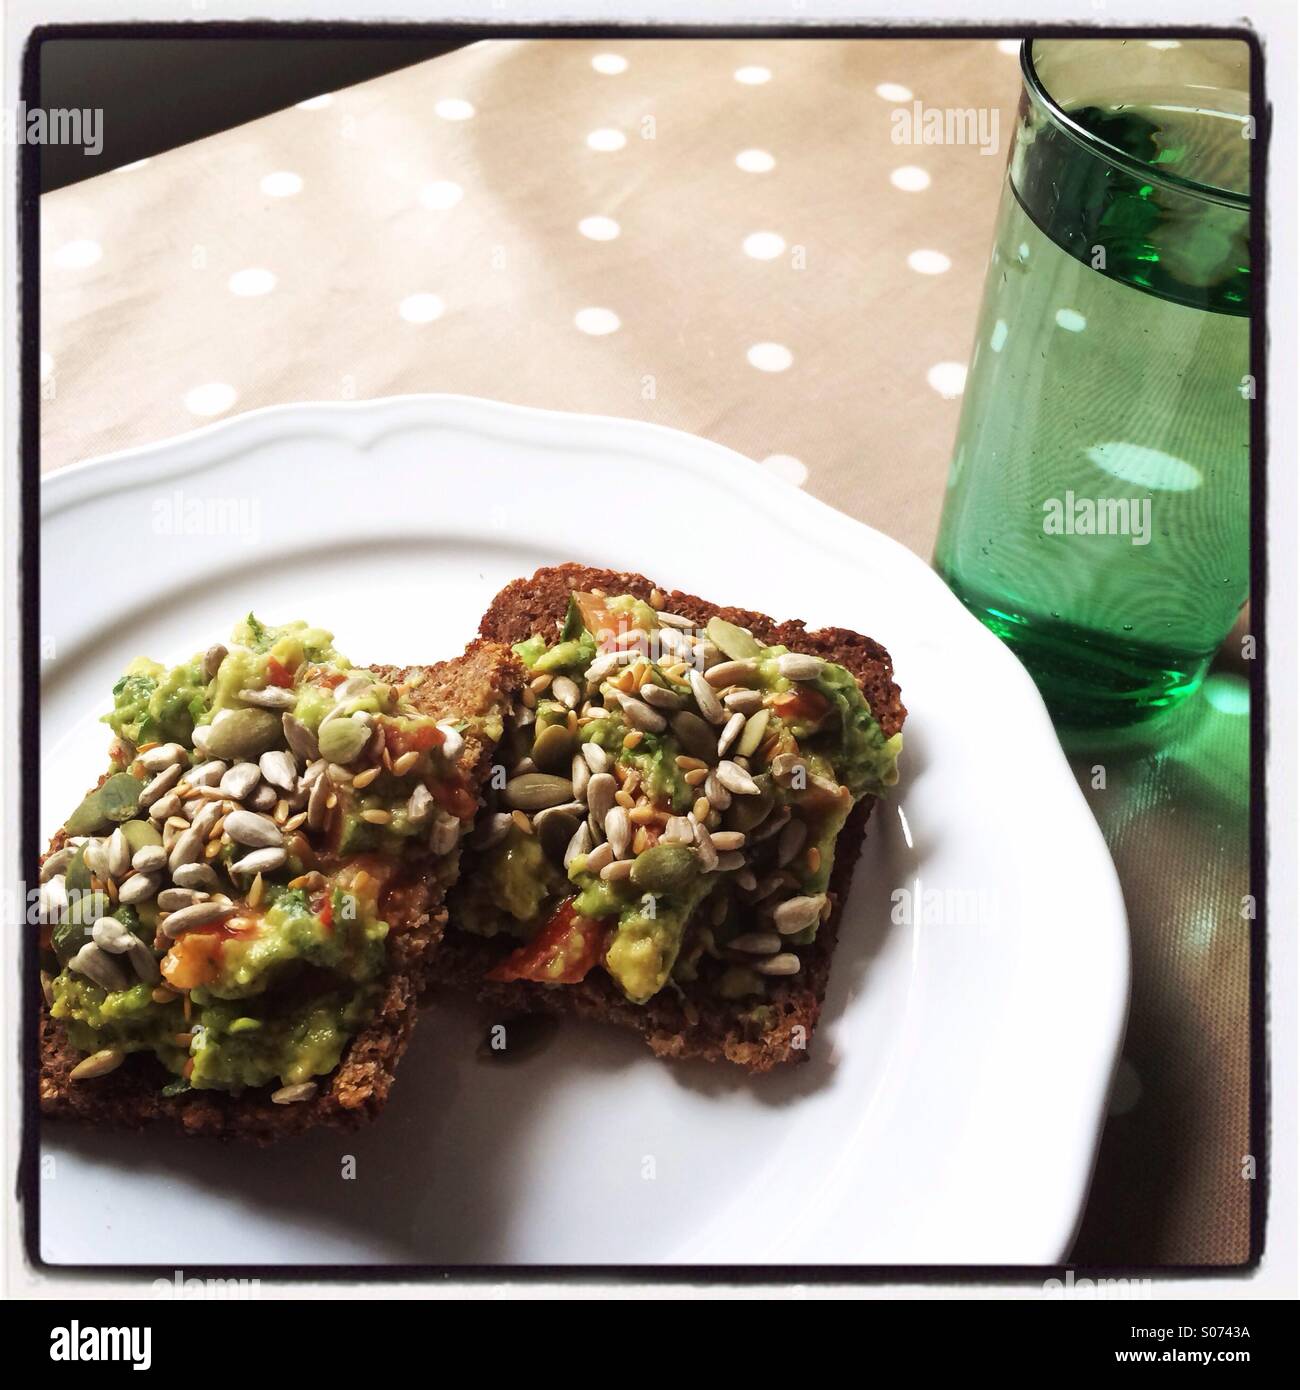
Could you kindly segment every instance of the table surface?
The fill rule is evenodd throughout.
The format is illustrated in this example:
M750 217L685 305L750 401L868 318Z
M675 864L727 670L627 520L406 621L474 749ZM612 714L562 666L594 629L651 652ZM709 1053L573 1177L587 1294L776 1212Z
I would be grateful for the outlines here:
M778 486L799 486L930 557L1020 83L1009 40L486 41L44 196L41 221L41 468L46 471L268 404L446 390L540 406L643 418L709 437L763 462ZM1082 1264L1232 1264L1249 1250L1249 931L1241 907L1248 890L1248 698L1241 668L1228 660L1147 744L1075 753L1074 766L1120 871L1130 915L1135 974L1129 1032L1075 1259ZM997 146L895 144L893 113L915 102L987 112Z

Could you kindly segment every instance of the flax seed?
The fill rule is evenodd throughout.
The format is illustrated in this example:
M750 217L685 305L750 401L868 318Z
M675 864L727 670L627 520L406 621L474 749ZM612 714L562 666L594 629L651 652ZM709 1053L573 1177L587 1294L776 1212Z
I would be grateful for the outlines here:
M615 793L615 799L616 803L630 810L635 804L634 798L631 792L625 786Z
M417 750L409 750L391 763L392 770L399 776L403 776L417 764L421 755ZM354 779L354 786L357 780Z
M247 899L249 907L255 907L259 906L264 895L265 888L262 875L260 871L255 877L248 891Z
M686 755L678 755L675 759L676 766L684 771L707 770L708 764L700 759Z
M379 825L388 824L392 818L391 813L383 809L376 808L363 810L360 818L369 823Z
M360 790L372 784L378 777L382 769L378 767L372 767L354 775L353 782L354 788Z
M684 781L690 786L695 787L701 785L708 777L709 771L707 767L701 767L693 769L685 774Z
M711 809L711 805L706 797L700 797L695 802L692 809L694 814L698 820L705 820L708 816Z
M805 860L809 874L815 874L819 871L821 863L821 854L818 846L812 846L806 851Z
M633 730L626 734L623 740L623 747L629 750L634 748L642 742L644 736L642 730Z
M515 825L524 833L529 835L533 834L533 826L531 821L524 811L516 809L511 814Z

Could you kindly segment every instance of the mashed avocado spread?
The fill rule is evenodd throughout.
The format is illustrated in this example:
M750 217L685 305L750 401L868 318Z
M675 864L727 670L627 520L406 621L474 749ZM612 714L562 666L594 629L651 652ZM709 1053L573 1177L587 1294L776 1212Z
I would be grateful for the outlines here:
M421 912L429 873L450 878L450 858L478 805L458 765L463 725L439 722L413 708L407 690L354 667L334 649L331 633L298 622L269 628L250 614L223 644L170 669L145 659L134 661L113 688L113 709L105 718L116 734L109 774L70 816L42 895L44 942L60 968L46 979L50 1010L87 1058L87 1078L112 1069L130 1052L150 1052L172 1078L166 1091L279 1086L273 1098L285 1103L306 1099L372 1017L383 995L390 937Z
M716 616L698 624L631 595L577 592L554 634L536 633L514 649L535 677L505 743L507 777L498 790L498 811L483 822L476 862L458 891L454 917L460 928L519 942L488 978L575 985L595 967L606 971L631 1001L644 1004L664 988L698 988L728 999L762 998L772 980L801 970L800 948L811 944L830 909L828 893L836 842L855 803L895 784L902 735L885 736L852 673L839 664L757 641L752 633Z

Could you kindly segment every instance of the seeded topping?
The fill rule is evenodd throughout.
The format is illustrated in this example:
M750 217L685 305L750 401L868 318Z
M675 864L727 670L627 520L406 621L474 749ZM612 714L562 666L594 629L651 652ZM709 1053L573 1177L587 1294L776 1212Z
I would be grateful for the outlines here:
M63 968L50 982L51 1007L75 1044L93 1055L73 1073L78 1081L108 1074L126 1051L152 1050L184 1085L234 1090L279 1079L278 1104L312 1095L311 1076L327 1073L377 1004L386 957L386 904L431 863L453 854L478 805L459 766L466 746L461 729L418 713L404 688L353 668L333 650L329 634L298 624L271 630L249 617L229 646L219 644L170 673L149 662L135 662L114 689L112 771L68 818L65 844L43 867L40 911L47 942Z
M599 964L634 1002L645 1002L663 988L701 980L733 997L766 992L765 978L799 973L800 957L833 907L827 892L836 838L855 801L891 783L899 740L885 740L850 672L817 656L764 645L745 629L715 616L705 624L629 596L578 592L555 633L538 633L514 649L534 674L515 711L496 797L502 812L487 815L475 843L482 856L461 896L458 925L490 936L504 930L525 942L488 977L574 984Z

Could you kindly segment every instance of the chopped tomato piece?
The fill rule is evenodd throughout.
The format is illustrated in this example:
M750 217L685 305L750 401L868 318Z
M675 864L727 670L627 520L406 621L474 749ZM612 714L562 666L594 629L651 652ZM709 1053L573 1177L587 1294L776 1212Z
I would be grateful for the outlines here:
M327 930L332 930L333 924L333 907L332 894L328 892L321 892L311 900L311 908L313 913Z
M432 721L404 727L395 720L380 719L385 731L385 743L391 758L399 757L409 751L423 752L441 746L445 741L445 734Z
M487 980L497 982L522 980L558 984L572 984L580 982L601 957L607 929L600 921L578 915L571 897L560 905L532 940L514 952L487 974Z
M227 935L219 931L196 931L187 932L173 944L160 964L160 971L166 982L178 990L187 991L210 983L219 976L221 953Z
M268 657L267 673L268 683L273 686L284 687L292 687L294 680L292 671L273 657Z
M477 798L460 782L434 782L430 789L435 799L442 809L459 819L464 820L472 818L477 810Z
M816 723L825 717L831 707L830 702L817 691L806 686L801 686L776 696L772 703L774 709L781 718L791 723Z
M629 613L614 611L608 607L603 597L576 590L574 597L582 617L585 628L595 637L601 650L610 650L633 645L628 639L620 640L622 634L638 631ZM643 648L646 644L643 637L640 644Z

